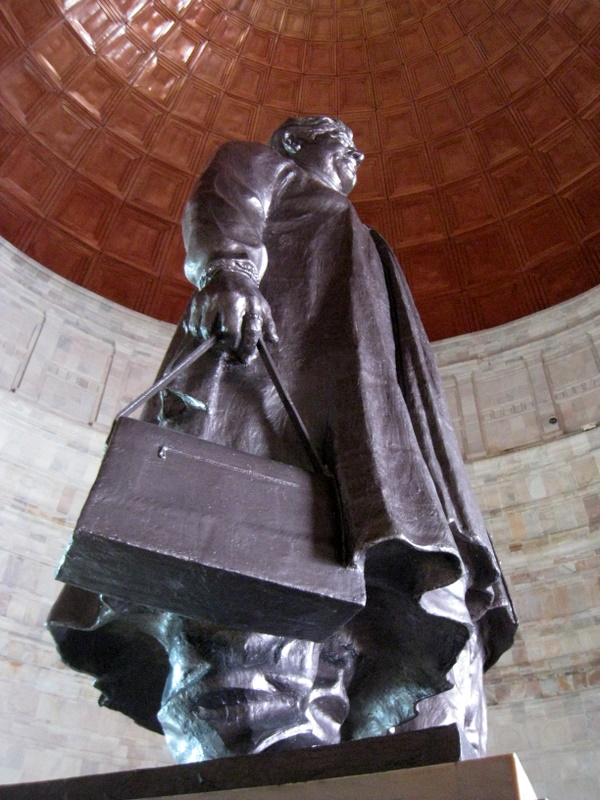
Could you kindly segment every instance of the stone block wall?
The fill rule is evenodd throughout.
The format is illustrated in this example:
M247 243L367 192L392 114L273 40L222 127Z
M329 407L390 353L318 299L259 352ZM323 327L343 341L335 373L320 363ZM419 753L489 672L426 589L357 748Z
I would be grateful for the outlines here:
M598 749L600 736L599 657L600 468L600 374L598 357L600 288L551 309L495 329L439 342L434 345L469 472L494 537L522 622L517 644L488 675L491 753L517 750L539 795L562 800L592 800L600 796ZM52 576L98 467L105 438L114 414L151 382L174 327L132 312L68 283L0 240L0 731L0 784L166 764L172 762L161 738L138 727L117 713L100 709L89 678L67 670L59 662L43 623L59 588Z

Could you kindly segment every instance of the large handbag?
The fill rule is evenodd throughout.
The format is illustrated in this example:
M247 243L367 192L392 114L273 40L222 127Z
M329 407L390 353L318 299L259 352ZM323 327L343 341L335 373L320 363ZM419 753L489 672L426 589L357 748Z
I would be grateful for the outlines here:
M199 619L216 626L321 641L355 615L366 603L362 569L345 564L343 514L335 481L319 458L262 340L258 350L312 462L313 472L235 450L128 416L216 343L212 336L120 413L115 420L101 467L57 572L58 580L129 602Z

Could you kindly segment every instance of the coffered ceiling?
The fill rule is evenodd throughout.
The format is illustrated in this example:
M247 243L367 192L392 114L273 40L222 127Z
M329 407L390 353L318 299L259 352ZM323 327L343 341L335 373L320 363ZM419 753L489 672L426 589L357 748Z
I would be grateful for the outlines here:
M46 266L101 295L158 318L176 322L190 291L182 273L183 252L178 223L188 191L218 144L232 138L262 141L288 116L322 112L340 117L354 129L357 142L367 155L352 198L363 220L382 231L398 253L432 339L494 326L562 301L600 281L600 2L588 0L3 0L0 10L0 233Z

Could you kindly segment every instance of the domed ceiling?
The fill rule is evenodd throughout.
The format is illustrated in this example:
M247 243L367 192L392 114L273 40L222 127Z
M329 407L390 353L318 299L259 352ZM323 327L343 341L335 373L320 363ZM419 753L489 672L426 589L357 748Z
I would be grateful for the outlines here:
M169 321L177 320L191 289L183 277L179 220L188 192L217 145L228 139L263 140L287 116L323 112L340 117L354 129L357 142L367 155L352 198L363 220L383 232L399 255L431 338L435 339L497 325L562 301L600 282L600 5L597 0L152 0L4 0L0 9L0 232L21 249L65 277L133 309Z

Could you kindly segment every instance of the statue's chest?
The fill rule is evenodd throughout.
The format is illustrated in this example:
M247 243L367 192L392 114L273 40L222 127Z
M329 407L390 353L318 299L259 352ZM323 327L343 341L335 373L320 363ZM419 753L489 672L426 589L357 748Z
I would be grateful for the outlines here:
M289 181L285 188L274 200L268 216L264 242L278 249L282 247L294 247L298 241L305 242L318 238L331 236L334 231L339 230L342 218L348 215L351 205L346 196L319 183L305 173Z

